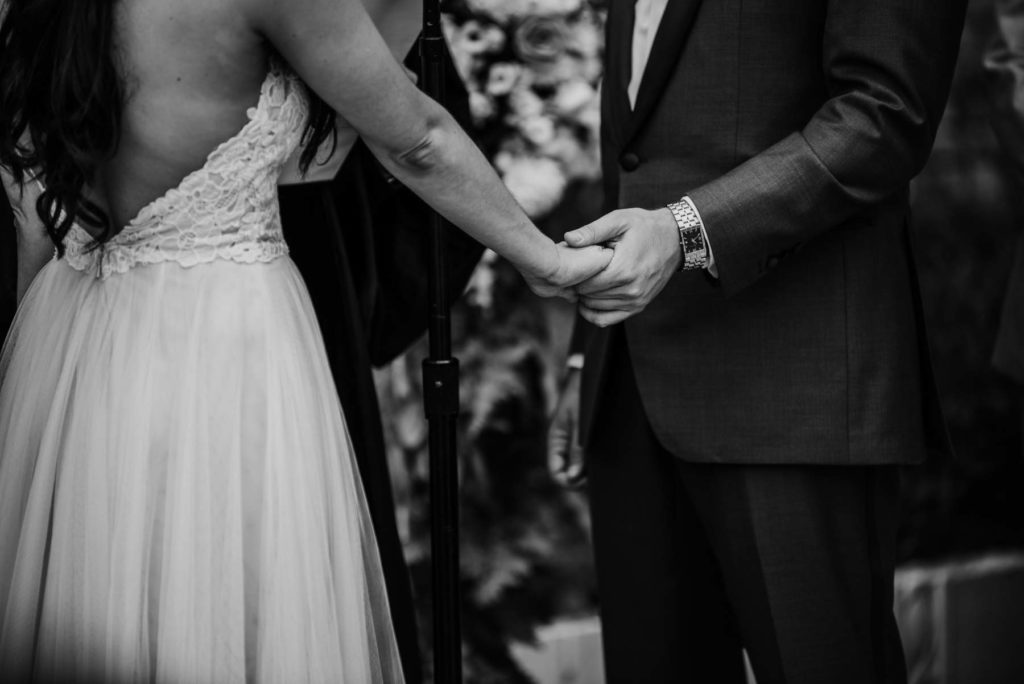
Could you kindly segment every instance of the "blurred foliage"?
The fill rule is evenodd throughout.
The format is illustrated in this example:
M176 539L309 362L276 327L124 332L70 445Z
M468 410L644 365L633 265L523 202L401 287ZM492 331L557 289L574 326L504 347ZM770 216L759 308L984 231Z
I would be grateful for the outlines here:
M994 371L990 362L1016 241L1024 226L1024 188L1019 185L990 127L988 83L982 65L982 53L996 30L991 0L971 2L950 102L931 159L913 186L914 240L930 344L943 407L957 457L953 462L935 463L906 470L904 522L899 553L904 562L973 553L998 548L1024 548L1024 464L1021 439L1022 388Z

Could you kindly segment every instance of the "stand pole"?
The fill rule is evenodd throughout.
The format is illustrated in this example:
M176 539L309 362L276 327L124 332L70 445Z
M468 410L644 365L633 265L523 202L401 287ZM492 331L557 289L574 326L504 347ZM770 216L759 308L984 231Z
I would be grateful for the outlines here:
M430 223L430 276L429 357L423 362L423 380L425 411L429 424L430 487L434 682L438 684L456 684L462 682L462 657L460 621L459 516L458 469L456 449L456 422L459 410L459 362L451 356L450 306L447 295L447 260L444 248L445 220L435 212ZM443 63L444 47L439 0L424 0L424 24L420 47L423 90L443 105L445 95Z

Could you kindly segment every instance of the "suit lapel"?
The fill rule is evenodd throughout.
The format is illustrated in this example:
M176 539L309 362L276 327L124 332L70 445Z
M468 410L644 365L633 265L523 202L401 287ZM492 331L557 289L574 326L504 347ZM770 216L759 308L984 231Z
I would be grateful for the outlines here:
M668 4L655 38L649 60L639 89L636 104L622 140L623 144L628 144L648 120L663 94L667 82L676 68L702 0L668 0Z
M606 41L607 51L605 80L602 89L602 116L605 123L604 130L613 147L618 150L621 146L631 115L627 91L631 69L631 46L634 17L634 0L611 0L606 27Z

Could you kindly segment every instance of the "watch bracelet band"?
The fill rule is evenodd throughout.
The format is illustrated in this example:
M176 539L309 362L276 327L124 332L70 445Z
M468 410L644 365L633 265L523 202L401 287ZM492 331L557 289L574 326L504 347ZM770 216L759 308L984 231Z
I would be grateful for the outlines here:
M678 226L681 250L683 255L680 270L694 270L707 268L708 254L701 220L697 211L689 197L684 197L677 202L668 205Z

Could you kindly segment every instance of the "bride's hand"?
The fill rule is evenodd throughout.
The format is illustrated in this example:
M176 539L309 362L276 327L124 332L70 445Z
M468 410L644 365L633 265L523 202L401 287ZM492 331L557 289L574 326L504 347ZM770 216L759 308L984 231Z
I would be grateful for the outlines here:
M600 246L580 248L570 248L564 241L553 246L553 254L546 269L539 273L533 273L523 270L524 277L534 293L543 297L558 296L574 302L577 298L574 287L604 270L609 264L614 253L613 249Z

